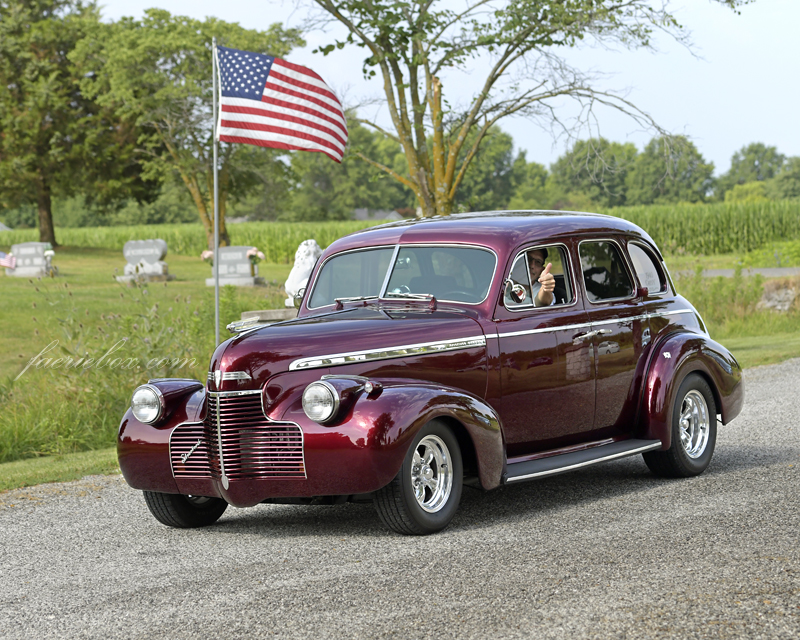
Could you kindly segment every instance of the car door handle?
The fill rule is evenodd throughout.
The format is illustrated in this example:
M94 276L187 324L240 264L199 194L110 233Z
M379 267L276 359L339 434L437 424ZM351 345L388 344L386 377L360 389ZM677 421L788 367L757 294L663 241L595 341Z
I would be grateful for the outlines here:
M575 335L573 340L579 340L586 339L594 337L598 335L603 335L612 333L612 329L597 329L599 330L594 330L584 333Z

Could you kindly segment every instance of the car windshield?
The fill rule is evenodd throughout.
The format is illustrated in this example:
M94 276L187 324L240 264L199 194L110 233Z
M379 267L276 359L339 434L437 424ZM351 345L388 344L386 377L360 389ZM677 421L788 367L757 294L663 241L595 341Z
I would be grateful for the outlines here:
M332 257L321 268L308 304L311 309L333 304L337 300L384 296L388 298L419 298L431 295L441 300L475 304L483 301L488 294L496 264L496 255L489 250L475 247L403 245L397 253L385 293L382 289L395 247L383 247L343 253Z

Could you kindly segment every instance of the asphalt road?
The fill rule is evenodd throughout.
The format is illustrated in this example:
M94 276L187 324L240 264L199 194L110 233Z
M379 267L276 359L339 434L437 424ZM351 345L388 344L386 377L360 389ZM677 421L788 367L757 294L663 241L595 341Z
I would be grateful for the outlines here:
M453 524L443 533L423 538L405 537L384 531L370 504L332 507L262 506L245 510L229 509L217 525L203 530L171 530L155 522L140 496L119 477L98 477L0 494L0 638L253 638L258 637L543 638L798 638L800 632L800 359L785 363L746 371L746 407L741 417L720 430L715 458L706 474L690 480L668 481L653 478L639 457L541 481L482 493L468 489Z

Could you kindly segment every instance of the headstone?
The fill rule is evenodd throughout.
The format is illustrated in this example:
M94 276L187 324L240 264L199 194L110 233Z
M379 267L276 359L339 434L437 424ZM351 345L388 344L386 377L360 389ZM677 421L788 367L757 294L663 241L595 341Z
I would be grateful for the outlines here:
M322 251L315 239L310 239L301 243L298 248L295 255L295 263L288 277L284 287L288 297L285 301L285 307L294 307L294 296L298 293L300 289L306 287L310 276L315 264L321 255Z
M241 286L252 286L264 284L264 279L258 276L258 266L252 263L247 255L248 251L255 248L248 246L230 246L219 248L219 280L220 286L228 285ZM206 286L215 286L214 270L217 265L212 265L212 278L206 279Z
M52 266L51 259L53 255L52 247L51 243L35 242L19 243L11 246L11 254L16 257L16 268L12 269L6 268L6 274L10 276L25 277L43 277L57 274L56 268Z
M161 281L172 280L175 276L168 273L168 265L163 260L168 250L167 243L161 239L151 239L147 240L134 240L126 242L123 248L123 254L127 263L124 268L124 275L115 277L119 282L144 281Z

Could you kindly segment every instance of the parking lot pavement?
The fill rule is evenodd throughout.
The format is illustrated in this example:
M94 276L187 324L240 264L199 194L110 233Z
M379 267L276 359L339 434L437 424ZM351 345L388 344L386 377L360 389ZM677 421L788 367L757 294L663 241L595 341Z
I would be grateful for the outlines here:
M229 509L217 525L201 530L172 530L157 523L147 511L143 499L116 475L0 493L0 635L4 638L254 638L258 637L329 638L798 638L800 630L800 359L747 371L744 414L720 430L714 460L705 475L684 481L653 478L639 457L487 493L467 489L454 523L440 534L422 538L405 537L385 531L370 505L315 507L264 505L244 510Z

